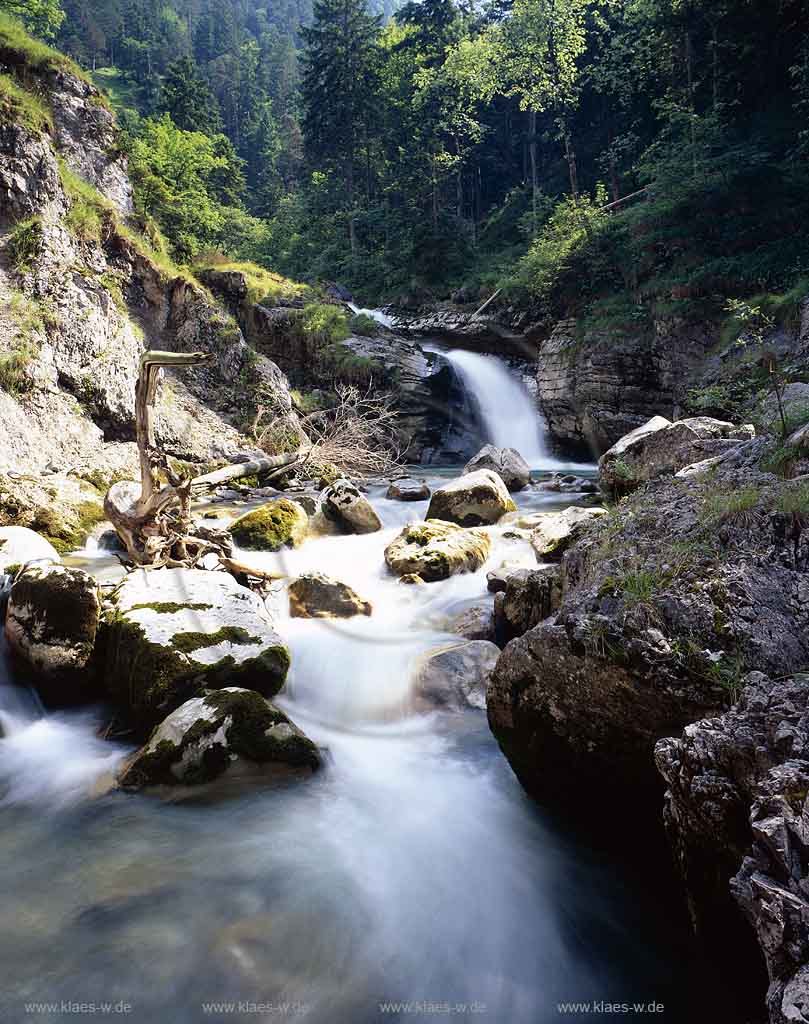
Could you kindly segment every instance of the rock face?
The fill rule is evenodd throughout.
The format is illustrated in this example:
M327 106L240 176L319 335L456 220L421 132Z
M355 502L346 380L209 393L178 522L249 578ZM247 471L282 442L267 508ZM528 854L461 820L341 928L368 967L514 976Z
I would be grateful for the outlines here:
M427 484L421 481L410 478L404 478L392 482L388 488L385 497L391 500L406 501L420 501L429 499L431 492Z
M119 777L121 787L132 791L157 786L197 786L223 778L242 780L246 777L270 781L292 775L310 774L320 766L321 759L317 748L282 711L255 692L237 687L227 687L187 701L169 715L154 731L147 744L124 765Z
M667 783L665 822L689 896L695 926L708 943L733 941L734 930L740 929L739 908L752 926L767 965L769 980L767 1003L771 1024L799 1021L809 1002L809 978L805 967L809 961L809 833L809 676L803 675L774 680L757 671L749 674L737 705L725 714L690 725L680 738L662 739L655 750L657 765Z
M531 536L531 543L539 561L558 560L584 530L597 519L607 514L606 509L571 507L560 512L537 513L532 518L534 525Z
M322 574L312 573L300 577L291 582L288 589L290 612L291 617L308 618L348 618L358 615L370 616L372 611L371 603L361 599L352 588L341 582L332 579Z
M298 547L304 540L308 532L309 518L303 507L294 501L281 497L239 517L231 524L229 531L237 545L245 549L264 551L277 551L284 547Z
M428 509L426 518L442 520L464 526L477 526L495 523L505 514L516 509L501 478L491 470L484 469L459 477L433 492Z
M368 500L350 480L340 479L323 492L321 509L326 518L339 527L345 534L365 534L375 532L381 528L382 524L377 514Z
M534 570L523 569L509 571L502 585L503 589L496 592L494 606L494 623L497 642L503 645L513 638L520 636L553 614L559 607L561 600L561 573L557 566L545 566Z
M493 471L502 479L509 491L519 491L525 488L530 482L530 468L517 450L513 448L498 448L493 445L485 445L466 465L464 472L468 474L480 469L487 469Z
M269 697L277 693L283 685L289 665L289 652L272 627L262 601L227 574L198 570L168 569L148 574L138 571L129 576L118 593L114 611L109 615L106 632L106 685L113 699L140 733L157 724L164 716L204 688L220 688L240 684Z
M59 473L39 478L18 478L0 472L0 523L11 528L23 527L37 532L50 549L55 549L64 554L81 548L92 531L105 517L101 495L97 487L88 481Z
M694 417L672 423L659 415L617 441L599 460L599 476L603 489L613 493L624 494L637 488L642 483L663 475L674 475L680 470L695 463L724 454L742 441L750 440L756 434L753 425L739 426L709 417Z
M38 672L46 674L73 673L86 667L94 650L100 611L100 599L97 582L83 570L57 565L37 564L30 567L17 576L9 596L5 629L10 647Z
M484 530L462 528L452 523L435 520L408 524L396 538L385 548L385 560L389 568L399 577L416 576L425 583L446 579L459 572L475 571L483 565L491 550L491 540Z
M537 372L538 398L552 434L558 439L573 443L587 443L595 451L604 451L620 438L659 412L672 418L689 385L691 371L698 366L715 339L709 331L686 328L675 321L659 321L647 330L631 334L589 335L582 341L577 332L575 321L561 321L540 347Z
M470 641L429 655L417 674L417 691L423 698L440 707L458 710L471 707L480 710L485 710L486 687L500 653L499 649L495 644L484 641Z

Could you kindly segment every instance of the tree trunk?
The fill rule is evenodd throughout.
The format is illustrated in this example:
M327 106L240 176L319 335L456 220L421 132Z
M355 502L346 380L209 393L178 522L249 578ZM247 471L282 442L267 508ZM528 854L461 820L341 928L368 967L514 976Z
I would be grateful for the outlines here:
M538 175L537 142L536 128L537 122L537 114L535 110L529 111L529 153L531 173L532 217L532 234L536 235L538 224L537 208L538 204Z

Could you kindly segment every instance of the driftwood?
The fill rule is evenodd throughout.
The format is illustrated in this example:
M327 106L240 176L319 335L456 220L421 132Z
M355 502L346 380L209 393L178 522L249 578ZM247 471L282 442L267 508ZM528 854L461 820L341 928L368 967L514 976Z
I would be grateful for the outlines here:
M173 470L167 457L157 447L154 429L154 402L161 368L165 366L191 366L209 362L210 356L202 352L187 353L148 351L141 356L139 376L136 387L136 435L140 466L140 482L122 481L113 485L105 497L105 512L125 546L130 561L135 565L154 568L164 567L194 567L207 555L217 555L219 566L237 576L266 582L279 577L233 561L232 542L227 531L193 521L191 510L192 495L246 475L261 474L274 475L306 459L306 450L230 465L196 478L183 477Z

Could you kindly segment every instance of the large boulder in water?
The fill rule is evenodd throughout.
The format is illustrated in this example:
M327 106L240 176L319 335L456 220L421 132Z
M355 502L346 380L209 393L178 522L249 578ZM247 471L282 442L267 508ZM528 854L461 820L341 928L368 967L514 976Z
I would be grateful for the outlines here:
M94 651L101 605L98 585L94 578L82 570L54 564L34 564L17 575L9 596L5 629L10 647L40 674L64 677L61 684L47 694L58 699L70 700L87 696L86 689L76 677L76 673L86 667Z
M321 508L324 516L344 533L353 534L365 534L375 532L381 529L382 523L369 501L349 479L339 479L323 492Z
M34 531L25 527L15 526L0 526L0 573L6 573L10 567L17 567L31 561L40 560L56 563L61 561L60 555L49 541Z
M298 547L307 536L309 520L307 513L301 505L294 501L284 498L270 502L239 517L232 523L229 529L233 539L240 547L252 550L267 551L277 551L284 547Z
M371 603L364 600L348 585L318 573L310 573L299 577L290 583L288 590L290 615L299 618L348 618L358 615L370 616L372 609Z
M109 614L106 632L106 685L112 697L141 735L155 724L200 690L240 685L270 697L277 693L284 684L289 665L289 651L274 630L262 600L227 574L200 570L168 569L149 573L137 571L131 574L118 592L114 610Z
M147 744L125 763L119 775L121 788L135 790L158 786L197 786L220 779L257 780L273 781L295 775L309 775L320 766L321 760L317 747L283 712L256 692L236 687L226 687L189 700L174 711L154 730Z
M535 514L532 518L533 528L531 535L531 543L539 561L558 560L567 549L576 541L583 531L597 519L607 514L607 510L601 507L587 508L573 506L561 511Z
M724 453L756 435L752 425L739 426L709 417L694 417L673 422L657 415L620 439L599 459L599 477L603 488L614 493L625 494L635 489L645 482L660 476L675 474L684 467Z
M480 469L487 469L493 471L502 479L509 491L520 491L530 483L530 468L518 451L513 448L500 448L487 443L467 464L463 473L469 474Z
M400 577L415 575L426 583L446 579L459 572L475 571L481 567L489 556L491 545L490 537L483 529L464 529L452 523L429 519L425 522L408 524L394 540L385 548L385 560L390 569Z
M441 520L463 526L477 526L496 523L502 516L516 508L502 479L493 470L483 469L459 477L433 492L426 516L427 520Z
M421 697L438 706L458 710L469 707L485 711L487 686L500 654L499 648L491 642L475 640L455 645L449 648L430 654L419 668L416 679L416 688Z

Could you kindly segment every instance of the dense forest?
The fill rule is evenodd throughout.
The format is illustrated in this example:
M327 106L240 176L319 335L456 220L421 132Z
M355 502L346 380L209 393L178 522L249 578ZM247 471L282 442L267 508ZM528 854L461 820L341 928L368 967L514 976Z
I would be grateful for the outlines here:
M450 297L470 303L502 286L504 298L558 315L574 313L596 323L636 324L656 315L711 316L731 298L761 295L773 315L793 315L790 293L809 269L809 253L801 225L808 209L809 13L801 0L491 0L482 4L437 0L404 3L352 0L68 0L3 0L2 4L79 61L108 92L119 114L143 213L154 217L179 260L248 259L299 279L338 279L368 301L420 302Z

